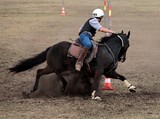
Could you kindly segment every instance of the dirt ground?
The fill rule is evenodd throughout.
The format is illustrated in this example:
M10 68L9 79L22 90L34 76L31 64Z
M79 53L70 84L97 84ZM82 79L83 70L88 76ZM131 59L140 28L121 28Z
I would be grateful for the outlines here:
M77 37L78 29L91 14L93 9L99 7L103 9L103 0L93 0L89 1L83 0L78 1L76 0L71 0L65 1L65 9L66 15L61 17L60 12L61 14L62 1L46 0L0 0L0 119L59 119L139 119L160 119L160 72L159 74L160 66L160 40L159 36L160 30L160 0L125 0L121 1L117 0L112 1L112 25L111 29L117 32L121 32L122 29L126 32L131 31L130 43L130 47L127 53L127 59L125 63L120 63L117 71L127 77L130 82L137 87L137 92L133 94L129 92L123 83L117 80L112 80L112 84L115 89L114 91L102 91L102 96L103 100L100 102L91 100L90 98L84 98L80 96L69 97L69 96L56 97L52 98L46 97L42 97L30 99L24 99L22 96L22 91L26 91L31 89L35 79L36 69L44 66L46 64L43 64L32 70L21 73L13 76L4 71L7 68L14 65L18 61L24 58L27 58L42 51L49 46L61 41L66 40L70 41L69 38L75 39ZM97 33L95 40L106 34L101 33ZM104 21L102 21L102 25L105 25Z

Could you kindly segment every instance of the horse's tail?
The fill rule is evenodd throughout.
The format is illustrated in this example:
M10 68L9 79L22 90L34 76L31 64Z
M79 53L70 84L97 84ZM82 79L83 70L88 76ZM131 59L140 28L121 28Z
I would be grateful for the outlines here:
M10 72L17 73L25 71L34 67L35 66L36 66L42 63L46 60L46 56L48 51L51 47L48 48L44 51L38 54L33 57L26 59L25 59L21 61L16 65L8 69Z

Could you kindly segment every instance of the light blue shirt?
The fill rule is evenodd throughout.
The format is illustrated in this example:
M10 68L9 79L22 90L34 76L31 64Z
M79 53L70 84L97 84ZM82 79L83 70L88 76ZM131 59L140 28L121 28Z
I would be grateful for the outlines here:
M89 20L89 24L94 28L97 30L98 30L104 26L101 26L97 18L92 18L94 19Z

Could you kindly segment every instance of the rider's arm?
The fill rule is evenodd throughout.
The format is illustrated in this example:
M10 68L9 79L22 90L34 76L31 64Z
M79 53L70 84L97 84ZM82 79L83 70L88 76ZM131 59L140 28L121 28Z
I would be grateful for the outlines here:
M98 30L102 27L104 26L101 26L97 19L95 17L93 20L92 18L89 22L91 26L97 30Z
M100 24L96 18L92 19L89 21L89 22L91 26L99 31L106 33L116 33L114 31L110 30L107 29L100 25Z
M116 33L114 31L107 29L103 27L102 27L98 30L105 33Z

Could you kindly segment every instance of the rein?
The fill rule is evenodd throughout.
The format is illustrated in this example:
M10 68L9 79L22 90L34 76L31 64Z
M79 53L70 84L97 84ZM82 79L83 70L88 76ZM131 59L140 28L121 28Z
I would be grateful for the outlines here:
M114 63L115 64L116 63L115 58L115 57L112 51L106 43L104 43L104 45L108 50L112 56Z
M104 45L102 44L98 44L104 46L105 46L111 54L113 58L114 62L115 65L116 60L115 62L115 57L112 51L106 43L104 41ZM124 42L121 36L120 35L116 35L121 41L122 49L124 46Z
M111 71L117 66L118 62L116 62L115 57L112 51L106 43L102 44L99 45L104 46L105 46L110 53L113 59L113 64L110 65L109 68L110 69L107 73ZM112 65L113 65L113 66L112 67Z

